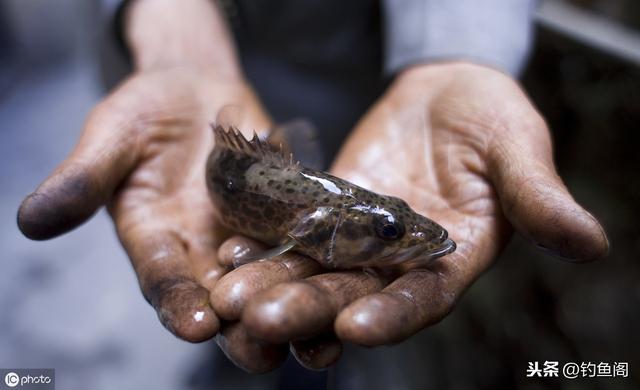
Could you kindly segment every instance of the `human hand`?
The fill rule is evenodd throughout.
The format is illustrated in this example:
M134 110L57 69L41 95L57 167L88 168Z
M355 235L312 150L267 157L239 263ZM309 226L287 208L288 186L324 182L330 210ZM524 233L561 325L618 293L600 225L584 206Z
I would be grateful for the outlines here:
M91 112L79 142L67 159L22 203L18 215L18 225L26 236L37 240L52 238L76 227L88 219L103 205L107 205L121 241L132 262L145 298L152 304L163 324L178 337L195 342L211 338L219 329L219 321L209 305L209 290L224 271L215 260L216 249L226 233L215 221L213 207L208 197L204 179L205 162L214 142L209 124L214 122L220 108L229 104L240 108L238 116L232 119L242 128L263 129L269 127L269 119L237 68L231 46L225 40L219 18L208 1L192 0L178 3L170 1L134 2L129 12L128 41L133 50L136 71ZM183 34L185 26L173 26L172 34L153 33L157 20L165 20L169 24L183 21L199 25L199 32L207 36L205 40ZM222 41L206 46L217 35ZM182 41L190 38L188 46Z
M339 339L370 346L399 342L446 317L468 286L494 261L509 238L512 228L537 245L570 261L583 262L606 257L609 243L600 224L574 201L556 172L552 157L552 144L546 125L519 87L510 77L489 68L465 63L444 63L414 67L404 72L357 126L333 165L332 173L375 191L404 198L416 211L442 224L459 246L457 251L435 261L427 267L375 274L359 271L320 272L312 260L293 255L242 266L223 277L212 292L214 308L221 317L239 322L249 336L279 345L293 340L292 350L302 363L313 368L322 368L334 362L340 354L340 342L331 334L335 332ZM220 246L221 263L240 262L245 247L255 250L257 243L237 237Z

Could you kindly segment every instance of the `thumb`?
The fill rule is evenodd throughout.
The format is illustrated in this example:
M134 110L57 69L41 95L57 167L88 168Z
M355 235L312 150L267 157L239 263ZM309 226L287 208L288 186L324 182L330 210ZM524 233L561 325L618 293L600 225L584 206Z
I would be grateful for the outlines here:
M600 259L607 256L609 249L609 243L603 228L595 218L575 201L557 173L553 163L551 138L542 118L536 117L536 121L524 122L521 129L510 129L510 135L496 138L489 149L489 172L496 189L504 214L518 232L539 246L570 261L585 262Z
M52 238L73 229L91 217L101 206L105 204L119 184L132 168L137 160L136 137L124 129L130 125L127 119L103 103L94 109L87 122L78 144L72 152L36 190L24 199L18 211L17 219L18 227L26 237L36 240L42 240Z

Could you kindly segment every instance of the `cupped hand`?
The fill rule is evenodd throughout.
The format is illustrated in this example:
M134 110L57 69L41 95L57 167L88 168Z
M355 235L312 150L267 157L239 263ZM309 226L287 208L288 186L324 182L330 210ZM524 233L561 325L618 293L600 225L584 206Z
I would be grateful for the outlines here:
M322 368L334 362L340 354L340 339L363 345L373 346L398 342L445 317L471 283L494 262L514 229L536 245L570 261L584 262L606 257L609 241L597 220L575 202L555 170L550 135L545 123L514 80L494 69L466 63L443 63L413 67L400 75L389 90L362 119L342 149L333 166L332 173L375 191L403 198L418 212L440 223L459 246L455 252L420 268L406 267L387 272L348 271L330 272L319 270L312 260L294 254L242 266L223 277L212 291L213 305L219 315L230 320L240 320L246 334L276 344L291 342L292 350L300 362L311 368ZM246 251L259 250L257 243L235 236L220 247L220 262L239 264Z
M213 206L208 196L204 180L205 161L213 145L213 136L209 124L215 121L220 108L230 104L240 109L232 120L243 128L264 129L269 126L269 120L250 88L240 79L220 74L210 68L181 65L162 69L152 69L136 72L91 112L79 142L70 155L34 192L25 198L18 212L18 225L25 236L38 240L51 238L73 229L88 219L103 205L107 205L121 241L132 262L145 298L153 305L162 323L178 337L194 342L205 340L216 334L220 324L209 303L209 290L224 271L215 259L218 245L226 237L223 229L215 222Z

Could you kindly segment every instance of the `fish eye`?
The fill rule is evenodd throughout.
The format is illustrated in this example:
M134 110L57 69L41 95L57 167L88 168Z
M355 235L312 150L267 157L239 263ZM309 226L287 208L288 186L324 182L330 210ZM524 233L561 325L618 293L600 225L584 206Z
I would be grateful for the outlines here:
M381 219L377 222L375 227L376 233L379 237L385 240L395 240L401 238L404 234L405 230L403 224L396 220L392 217L386 217Z

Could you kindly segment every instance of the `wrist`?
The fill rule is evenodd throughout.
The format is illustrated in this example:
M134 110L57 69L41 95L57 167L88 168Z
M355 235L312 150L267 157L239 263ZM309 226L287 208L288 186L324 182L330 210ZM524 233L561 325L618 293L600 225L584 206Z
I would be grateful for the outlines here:
M143 70L181 66L193 66L210 68L227 77L240 77L241 73L238 62L233 41L221 14L213 2L208 0L132 0L126 10L124 17L124 31L126 43L131 51L136 70Z
M432 97L440 91L444 89L449 85L456 84L456 85L465 84L462 80L466 80L466 84L474 84L482 83L486 85L496 84L496 86L508 84L513 84L515 81L512 77L497 69L484 65L466 61L443 61L422 64L418 64L407 67L397 74L389 91L393 91L417 96Z
M490 71L499 72L498 70L482 65L466 61L440 61L413 65L404 68L396 77L395 82L407 84L424 81L434 81L438 80L443 81L455 77L460 74L478 71Z

